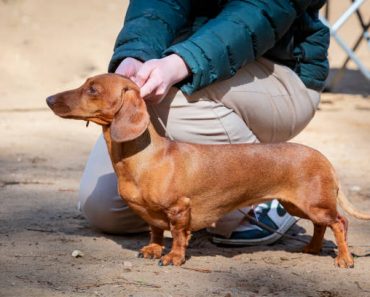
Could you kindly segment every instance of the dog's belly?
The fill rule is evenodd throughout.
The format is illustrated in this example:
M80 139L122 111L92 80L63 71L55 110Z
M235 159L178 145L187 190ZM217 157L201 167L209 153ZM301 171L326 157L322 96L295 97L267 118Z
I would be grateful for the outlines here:
M227 192L225 191L222 196L218 195L208 199L208 196L190 197L191 201L191 230L196 231L211 226L224 216L229 213L236 209L252 205L257 201L261 201L265 199L255 197L251 198L246 192L237 194L233 191Z

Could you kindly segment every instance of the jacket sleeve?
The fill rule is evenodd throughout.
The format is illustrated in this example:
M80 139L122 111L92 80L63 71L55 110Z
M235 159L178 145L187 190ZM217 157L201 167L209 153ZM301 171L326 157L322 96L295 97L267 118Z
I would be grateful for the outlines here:
M309 31L306 26L306 33L304 34L309 35L300 43L299 48L303 54L302 59L299 65L299 69L295 69L297 73L306 85L314 89L319 90L323 88L322 83L327 77L329 73L329 68L327 55L330 39L330 33L329 28L323 25L318 16L312 17L308 20L302 21L307 24L310 21ZM312 68L314 64L315 72L312 76ZM306 18L309 18L306 13Z
M228 78L235 74L239 68L261 56L279 40L289 28L297 17L305 11L312 1L298 0L232 0L227 2L220 13L204 25L189 38L168 48L163 54L167 55L175 53L182 57L192 72L192 77L180 85L182 92L190 94L199 89L210 84L216 80Z
M173 41L178 31L186 24L190 10L190 0L131 0L125 18L124 25L117 38L114 48L114 53L111 59L108 69L109 72L114 72L122 60L127 57L132 57L144 61L155 58L161 58L163 52Z

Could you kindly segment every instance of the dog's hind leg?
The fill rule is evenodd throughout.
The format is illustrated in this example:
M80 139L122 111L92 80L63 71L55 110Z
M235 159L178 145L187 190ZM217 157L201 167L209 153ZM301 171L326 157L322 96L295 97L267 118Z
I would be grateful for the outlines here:
M313 236L311 240L308 245L305 246L303 250L304 253L315 254L319 254L321 250L323 239L327 226L314 223L314 231Z
M322 243L323 239L327 226L324 224L313 223L314 225L314 232L313 236L311 240L303 250L304 253L317 254L319 254L322 246ZM300 217L305 219L309 219L309 217L297 206L291 203L285 201L281 201L281 202L286 210L292 215Z
M304 251L311 253L318 253L320 250L326 226L329 226L333 231L338 248L338 255L335 260L336 266L343 268L351 268L355 265L352 257L349 252L347 243L346 238L347 228L348 224L346 219L340 215L338 213L334 204L331 206L327 204L326 207L311 206L309 213L308 211L309 218L314 224L315 228L313 238Z
M347 236L348 226L348 222L347 218L339 214L338 213L338 218L342 223L344 227L345 237L346 243L347 241Z
M163 230L153 226L150 226L151 230L151 232L150 243L146 246L142 248L141 249L138 255L139 258L143 258L158 259L162 256L162 253L164 248L163 239L163 235L164 231Z
M330 225L335 237L338 249L338 255L335 260L335 264L339 267L344 268L353 268L354 266L354 261L349 251L347 243L346 236L348 224L346 219L338 214L336 221Z
M166 255L161 258L159 265L167 265L171 264L179 266L185 262L185 258L186 248L187 247L191 232L190 229L190 220L191 216L190 207L190 199L186 197L182 197L177 200L175 204L168 209L167 214L170 221L170 228L173 239L171 251Z
M319 247L319 242L321 246L321 244L323 235L325 228L316 227L318 225L325 226L329 226L332 230L334 234L338 249L338 255L335 260L336 267L345 268L350 268L354 267L354 262L347 245L346 236L348 224L346 219L343 216L339 215L334 204L333 208L326 204L326 207L311 207L311 210L309 212L310 219L314 222L315 228L315 232L313 238L307 248L313 247L314 249Z

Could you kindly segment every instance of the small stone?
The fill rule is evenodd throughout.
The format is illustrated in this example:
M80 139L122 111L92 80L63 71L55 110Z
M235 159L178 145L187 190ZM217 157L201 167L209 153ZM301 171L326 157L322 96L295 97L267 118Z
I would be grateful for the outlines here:
M280 259L282 261L287 261L290 259L287 257L281 256Z
M130 268L134 265L132 263L128 261L124 261L123 264L124 267L126 268Z
M354 185L350 187L350 191L354 192L358 192L361 191L361 187L357 185Z
M82 257L85 255L79 250L75 250L72 252L72 256L76 258Z

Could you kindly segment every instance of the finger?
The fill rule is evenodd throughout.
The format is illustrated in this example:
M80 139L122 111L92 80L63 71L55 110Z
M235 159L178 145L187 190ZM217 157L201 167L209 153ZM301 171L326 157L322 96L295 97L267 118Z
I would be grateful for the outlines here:
M154 64L149 61L149 62L144 63L142 67L140 69L135 76L134 82L141 88L146 82L149 78L152 72L155 68L155 64Z
M159 104L164 98L168 92L168 91L163 84L160 84L160 85L158 88L145 98L145 101L150 103L153 104Z
M115 71L115 73L125 76L128 76L133 75L127 70L129 69L125 68L123 64L120 64Z
M115 72L116 73L120 74L127 77L131 77L135 76L135 75L143 64L144 63L134 58L128 57L121 61Z
M159 104L164 98L168 92L168 89L165 88L163 84L160 84L151 94L147 95L144 99L147 103L154 104Z
M163 82L161 85L160 83L160 86L156 89L155 94L156 97L164 97L167 93L169 89L168 86L167 88Z
M117 68L115 72L116 73L124 76L129 77L134 75L135 70L132 64L128 63L124 60Z
M154 77L150 77L142 87L141 86L140 93L141 97L144 98L154 94L155 90L160 86L160 82Z

